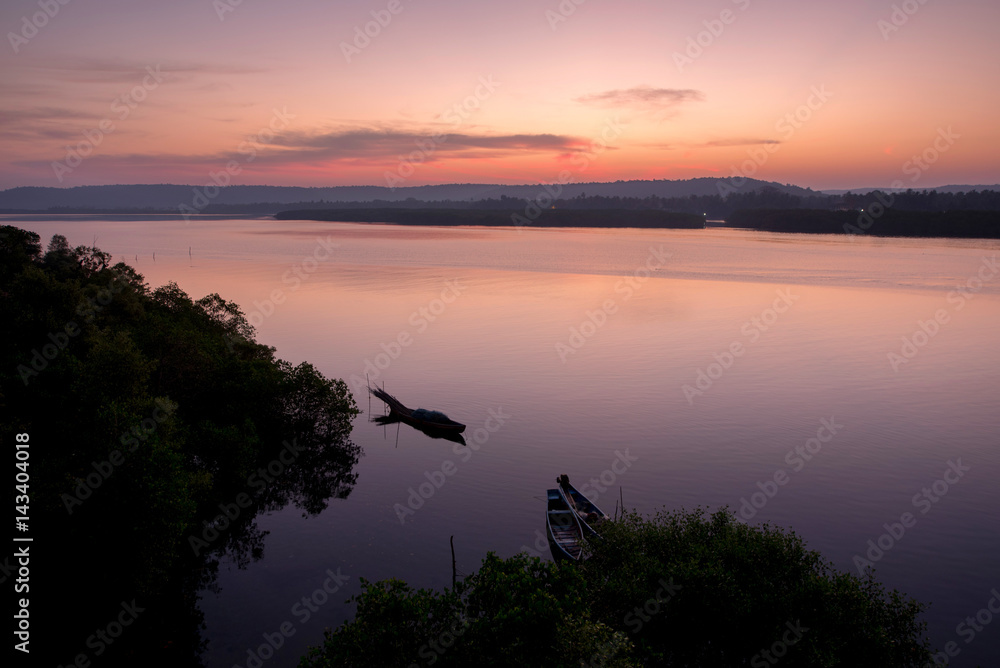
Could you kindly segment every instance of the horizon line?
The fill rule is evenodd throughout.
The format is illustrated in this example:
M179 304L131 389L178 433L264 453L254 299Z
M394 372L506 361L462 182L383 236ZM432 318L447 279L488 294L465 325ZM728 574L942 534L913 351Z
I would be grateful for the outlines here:
M459 186L518 187L525 187L553 185L543 181L519 183L457 182L437 183L392 187L384 185L366 183L316 186L310 185L236 184L217 186L221 190L236 188L289 188L312 189L373 188L390 191ZM884 186L842 187L817 187L745 177L744 181L790 187L821 193L828 191L861 192L871 192L875 190L893 191L904 191L909 190L920 191L954 187L980 188L984 187L1000 189L1000 180L996 183L945 183L937 185L926 185L919 188ZM67 190L84 188L119 187L144 187L157 186L198 188L205 184L181 183L106 183L69 186L18 185L0 189L0 193L22 188L29 188ZM647 183L666 182L677 183L703 180L728 181L734 177L720 177L706 176L683 179L617 179L613 181L592 181L567 183L562 186L611 185L622 183Z

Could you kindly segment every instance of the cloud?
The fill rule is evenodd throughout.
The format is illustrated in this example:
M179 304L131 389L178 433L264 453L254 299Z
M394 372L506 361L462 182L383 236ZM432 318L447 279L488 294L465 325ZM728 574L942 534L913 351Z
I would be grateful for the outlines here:
M781 140L757 138L733 138L719 139L696 143L684 142L665 144L661 143L657 144L639 144L644 148L650 148L658 150L701 149L710 148L752 146L763 145L778 145L782 143Z
M423 130L390 128L386 129L354 128L315 133L291 132L275 137L269 144L289 149L303 158L345 159L350 158L372 159L404 156L414 151L420 151L428 161L442 155L468 157L490 157L527 152L553 152L562 153L580 150L584 145L583 141L575 137L548 133L538 134L512 134L502 135L463 133L451 133L435 128Z
M56 107L35 107L27 109L0 110L0 126L11 124L19 124L27 122L36 122L50 120L83 119L93 118L93 115L76 110Z
M643 110L663 109L677 106L686 102L697 101L702 101L706 98L703 92L692 89L653 88L647 85L643 85L627 89L619 89L590 94L575 98L575 101L585 104L608 107L626 107Z
M739 138L714 140L695 145L701 148L728 147L749 146L766 144L773 145L780 144L781 140L767 139Z
M272 137L256 136L247 140L255 149L251 170L264 168L307 167L322 169L333 167L393 167L416 151L421 156L417 162L433 162L444 159L489 160L526 153L550 153L558 157L587 149L590 144L576 137L554 134L502 134L448 133L443 129L390 128L385 129L355 128L316 132L285 132ZM232 160L251 163L239 149L242 145L238 140L231 151L218 153L186 154L152 153L96 154L86 161L94 168L101 166L111 171L130 169L134 170L163 169L205 173ZM48 166L47 162L27 160L15 164L37 170Z
M66 141L75 138L81 138L80 129L74 128L85 120L90 121L96 117L92 114L77 110L57 107L34 107L18 109L0 109L0 139L19 142L37 142L41 140Z
M263 68L238 65L186 62L158 62L131 60L120 58L86 58L59 56L41 60L27 68L36 72L43 72L47 79L64 83L85 84L113 84L136 83L136 78L141 79L147 72L147 67L160 70L163 74L172 79L190 79L200 75L216 75L231 76L264 73Z

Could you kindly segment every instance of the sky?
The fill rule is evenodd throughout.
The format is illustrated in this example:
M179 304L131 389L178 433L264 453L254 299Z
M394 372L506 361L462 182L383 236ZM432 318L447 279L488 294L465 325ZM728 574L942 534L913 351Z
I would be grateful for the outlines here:
M842 0L836 3L783 0L504 0L376 0L353 2L326 0L5 0L0 8L0 190L18 186L69 186L131 183L410 186L440 183L521 183L749 177L819 189L1000 183L1000 2L990 0Z

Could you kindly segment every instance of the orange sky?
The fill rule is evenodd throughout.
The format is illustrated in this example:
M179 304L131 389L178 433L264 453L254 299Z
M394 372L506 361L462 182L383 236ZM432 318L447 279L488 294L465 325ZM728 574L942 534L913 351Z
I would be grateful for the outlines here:
M119 183L204 183L213 178L239 184L312 185L416 185L453 182L523 183L554 180L566 169L575 181L743 175L816 188L880 186L899 180L911 187L1000 183L1000 39L1000 4L993 0L809 3L774 0L716 0L699 3L579 0L492 3L383 0L364 2L221 0L54 2L46 16L38 3L16 0L0 7L6 45L0 49L0 188L28 185L66 186Z

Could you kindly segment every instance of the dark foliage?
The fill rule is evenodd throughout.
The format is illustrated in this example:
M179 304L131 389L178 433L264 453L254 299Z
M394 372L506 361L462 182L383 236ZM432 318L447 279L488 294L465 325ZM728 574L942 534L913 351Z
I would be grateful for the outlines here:
M1000 212L960 210L945 212L928 212L900 210L879 205L864 211L799 209L795 210L740 210L731 215L727 222L729 226L774 232L787 232L909 237L996 238L1000 238Z
M637 666L629 657L632 647L625 635L591 618L586 602L587 584L581 572L522 555L503 560L490 553L478 571L443 594L427 590L414 591L399 579L372 583L363 580L356 618L333 633L328 631L324 647L313 649L299 664L304 668L325 668L345 666L434 666L462 668L474 666L505 668L512 666L578 667L589 664L621 668Z
M542 208L528 204L525 208L506 211L487 209L342 209L289 211L276 214L277 219L367 222L384 222L402 225L434 225L515 226L562 227L624 227L647 228L704 228L704 219L700 216L647 209L637 210L614 209L594 210L579 210Z
M830 666L922 668L931 658L919 604L894 591L888 592L872 578L863 579L836 570L792 532L743 525L726 509L709 516L700 510L661 513L649 519L631 513L602 527L602 539L590 545L589 558L581 564L557 565L521 554L503 561L490 553L479 571L446 592L413 591L400 581L365 583L355 619L328 633L323 647L314 648L299 665L310 668L362 665L421 666L645 666L764 667L779 662L788 668Z
M109 255L95 248L70 248L64 237L56 234L43 255L37 234L4 225L0 230L0 331L3 338L0 392L3 434L29 433L31 441L31 517L36 534L43 534L44 583L35 594L51 634L58 638L47 650L82 650L97 621L113 619L122 601L137 600L151 611L144 619L145 632L130 633L120 644L149 649L150 643L172 647L177 666L196 660L199 643L194 591L210 582L217 559L227 553L239 564L260 555L261 534L253 521L258 512L294 503L308 515L323 511L330 498L344 498L353 486L360 449L348 439L356 405L344 381L327 379L307 362L295 367L275 357L274 349L254 342L254 332L237 305L214 294L194 301L174 283L153 290L124 262L111 267ZM272 464L291 443L296 457L268 484L256 484L255 472ZM241 492L251 500L235 519L219 522L220 504L232 504ZM57 660L71 663L73 655L63 653Z

